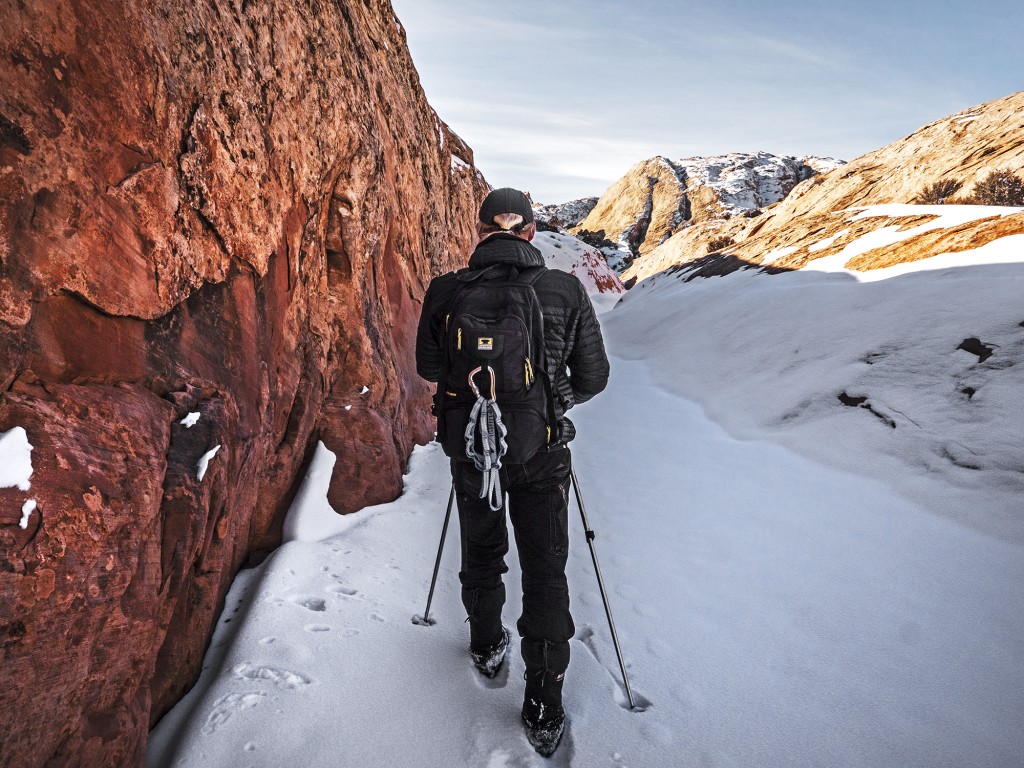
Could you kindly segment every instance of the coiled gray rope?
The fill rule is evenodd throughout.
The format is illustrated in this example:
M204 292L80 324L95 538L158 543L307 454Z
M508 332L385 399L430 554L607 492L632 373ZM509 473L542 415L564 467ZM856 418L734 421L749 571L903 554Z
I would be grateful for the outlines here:
M472 378L483 369L479 367L469 374L469 384L477 398L472 408L465 432L466 446L466 454L483 476L480 498L487 498L490 509L495 512L501 509L503 502L503 495L500 482L501 459L507 451L506 435L507 429L501 420L501 411L493 397L494 393L494 371L488 366L491 379L491 398L485 398ZM476 438L479 433L481 452L476 452Z

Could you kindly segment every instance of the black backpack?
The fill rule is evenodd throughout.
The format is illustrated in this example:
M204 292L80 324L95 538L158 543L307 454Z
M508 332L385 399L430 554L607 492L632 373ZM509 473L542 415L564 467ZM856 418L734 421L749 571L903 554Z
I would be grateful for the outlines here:
M533 284L548 268L541 266L521 270L502 263L480 270L463 269L455 274L459 285L445 315L441 372L434 401L438 438L447 456L459 460L472 459L472 453L481 451L480 435L467 436L467 428L474 405L480 397L493 400L499 406L506 447L502 461L509 463L524 463L556 437L553 399L544 348L544 318Z

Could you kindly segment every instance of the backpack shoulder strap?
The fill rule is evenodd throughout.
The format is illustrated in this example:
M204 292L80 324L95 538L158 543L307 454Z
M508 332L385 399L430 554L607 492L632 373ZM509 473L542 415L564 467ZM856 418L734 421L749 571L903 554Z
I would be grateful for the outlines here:
M524 283L533 287L539 278L549 270L545 265L538 265L529 267L519 273L518 282Z

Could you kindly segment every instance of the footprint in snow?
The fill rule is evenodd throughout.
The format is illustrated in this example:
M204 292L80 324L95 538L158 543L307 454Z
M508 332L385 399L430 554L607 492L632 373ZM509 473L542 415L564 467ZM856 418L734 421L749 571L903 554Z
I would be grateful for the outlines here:
M319 633L328 632L332 629L326 625L313 624L309 624L304 627L305 631L313 633Z
M327 591L333 594L348 596L354 596L358 594L358 590L341 585L328 588Z
M304 675L275 667L265 666L255 666L248 663L242 663L234 667L233 672L237 678L252 681L267 681L280 688L295 690L310 684L312 680Z
M213 711L211 712L202 728L203 733L209 735L214 733L236 712L255 707L266 694L257 692L251 692L240 694L229 694L222 697L215 702Z
M298 597L292 598L292 602L311 611L318 612L324 612L326 609L326 601L320 598L306 597Z

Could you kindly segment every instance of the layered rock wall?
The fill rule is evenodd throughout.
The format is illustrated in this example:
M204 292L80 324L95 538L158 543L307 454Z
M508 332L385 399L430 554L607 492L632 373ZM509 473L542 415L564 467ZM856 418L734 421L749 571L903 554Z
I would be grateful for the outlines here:
M30 488L0 488L0 760L5 765L141 765L148 727L192 684L227 585L249 554L275 546L293 485L317 438L339 455L330 495L337 510L348 511L396 496L411 445L430 438L427 389L416 377L412 354L416 318L427 280L463 261L471 248L473 215L485 185L472 166L472 153L435 115L425 100L399 24L387 0L279 3L217 0L207 3L84 0L29 1L4 8L0 53L0 434L22 426L32 447Z

